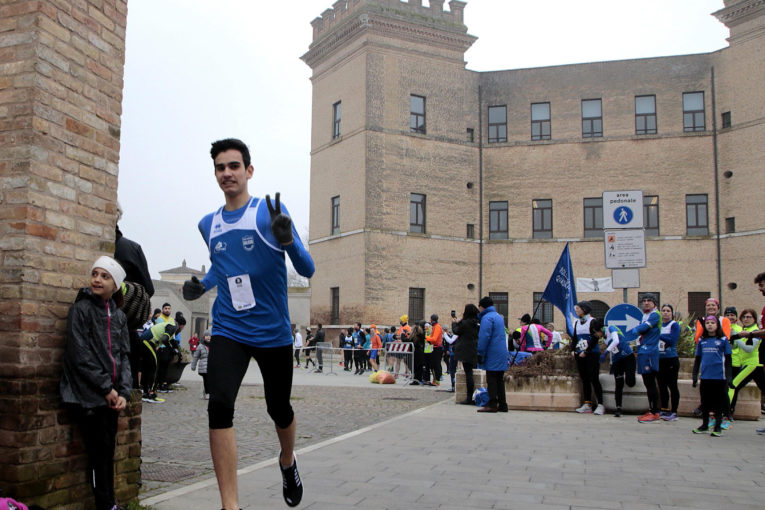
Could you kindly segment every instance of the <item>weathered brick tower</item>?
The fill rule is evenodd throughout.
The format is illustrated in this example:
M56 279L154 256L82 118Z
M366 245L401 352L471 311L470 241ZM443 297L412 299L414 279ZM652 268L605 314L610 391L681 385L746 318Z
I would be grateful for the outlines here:
M85 474L85 458L78 431L70 423L57 395L67 313L79 287L86 284L86 271L98 255L112 253L116 207L127 6L127 0L5 0L0 5L0 250L0 487L10 496L47 507L83 508L93 505ZM140 453L140 400L120 418L117 452L118 499L123 502L136 496Z
M460 302L477 301L479 243L465 237L465 224L480 225L476 203L478 195L478 112L477 75L465 70L464 54L477 38L468 34L463 18L465 1L448 2L431 0L427 8L420 0L340 0L313 21L313 43L302 59L311 67L313 88L310 228L311 248L318 270L312 280L312 321L327 324L346 324L357 320L388 323L407 311L410 299L424 302L425 296L416 294L439 278L446 293ZM411 197L422 197L422 211L428 201L428 227L414 232L408 220ZM467 264L471 266L457 278L442 279L453 267ZM417 126L410 126L412 107L422 113ZM428 264L416 273L408 270L427 258ZM440 301L441 309L450 305L444 300Z

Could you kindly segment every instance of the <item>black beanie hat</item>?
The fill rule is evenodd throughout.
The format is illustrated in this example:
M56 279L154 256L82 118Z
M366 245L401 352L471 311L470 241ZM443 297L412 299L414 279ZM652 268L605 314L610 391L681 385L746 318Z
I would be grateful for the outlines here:
M580 301L580 302L576 304L585 314L589 314L591 312L592 308L591 304L587 301Z

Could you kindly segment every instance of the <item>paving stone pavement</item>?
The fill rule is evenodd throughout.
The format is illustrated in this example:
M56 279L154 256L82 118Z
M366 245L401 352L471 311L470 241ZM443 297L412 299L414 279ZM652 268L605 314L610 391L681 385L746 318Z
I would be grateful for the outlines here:
M625 510L758 509L765 507L765 437L754 434L763 422L738 422L720 438L690 433L699 420L683 418L675 422L639 424L633 415L622 417L515 411L504 414L477 414L475 407L454 405L452 398L431 404L450 394L434 392L432 388L360 387L362 380L345 378L356 387L295 386L295 396L308 399L294 403L302 418L299 435L312 435L298 440L298 460L306 491L300 508L321 509L363 508L368 509L621 509ZM273 453L261 456L268 448L246 445L252 456L240 460L239 495L242 509L286 508L281 495L281 480ZM142 497L142 503L158 510L221 508L215 478L202 478L187 486L168 485ZM415 409L386 419L379 410L369 426L357 425L344 435L338 424L375 411L380 402L347 414L342 398L371 391L373 396L417 397ZM170 413L163 417L175 435L185 428L179 422L191 419L188 409L173 418ZM263 435L253 434L256 443L273 430L264 413L252 410ZM204 423L196 440L205 452L207 445ZM317 419L327 424L317 433L309 425ZM258 386L243 389L257 399ZM189 437L176 437L172 440L188 446ZM145 422L155 414L144 414Z
M426 387L409 387L402 384L390 385L369 384L367 376L356 376L351 373L319 374L297 368L294 372L292 403L298 422L296 447L300 448L335 437L445 399L452 398L453 394ZM174 488L214 476L209 449L207 419L207 401L201 398L201 377L190 371L185 371L181 381L182 387L169 394L158 394L167 401L161 404L144 403L142 417L142 479L141 498L147 498ZM238 396L235 417L240 467L276 457L279 447L273 424L266 412L262 383L257 366L253 361Z

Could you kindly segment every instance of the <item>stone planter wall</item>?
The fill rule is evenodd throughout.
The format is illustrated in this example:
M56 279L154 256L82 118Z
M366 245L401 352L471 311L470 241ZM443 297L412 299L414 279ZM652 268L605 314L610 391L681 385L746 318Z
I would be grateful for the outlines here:
M505 382L505 387L509 409L571 412L581 405L581 384L578 378L569 376L512 377L507 375Z
M514 377L506 375L505 384L508 405L511 409L557 411L569 412L582 404L581 382L578 376L556 376ZM681 397L678 412L680 416L692 416L692 412L700 402L698 388L692 388L691 377L693 360L683 358L681 361L679 387ZM736 408L735 418L741 420L758 420L761 412L761 396L757 387L751 383L740 392ZM647 401L645 387L638 373L635 386L631 388L625 387L623 397L623 410L628 413L641 414L647 411ZM604 404L607 410L611 411L615 409L614 389L615 385L614 378L609 372L608 364L603 364L600 379L603 388ZM466 392L464 372L460 371L456 374L455 403L465 399ZM475 388L486 386L484 370L473 370ZM569 359L560 359L561 373L570 369Z
M560 411L570 411L581 405L581 385L578 378L566 376L545 376L526 378L506 376L505 386L509 409ZM456 374L455 403L464 399L466 395L465 376L464 372L460 371ZM473 370L475 388L486 387L485 372L481 370Z

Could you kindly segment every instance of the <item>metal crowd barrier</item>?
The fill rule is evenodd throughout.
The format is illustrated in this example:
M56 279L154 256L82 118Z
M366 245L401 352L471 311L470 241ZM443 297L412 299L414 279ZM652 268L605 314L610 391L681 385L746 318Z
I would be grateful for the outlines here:
M414 355L413 342L391 342L384 348L378 349L379 353L377 361L380 370L385 370L393 374L396 379L401 378L408 383L413 377ZM314 346L301 348L303 352L315 350L317 367L322 367L322 373L329 375L339 375L335 370L335 366L344 366L345 349L341 347L335 347L329 342L321 342ZM373 349L359 349L355 348L350 350L353 354L351 358L356 363L355 354L360 351L368 352Z

